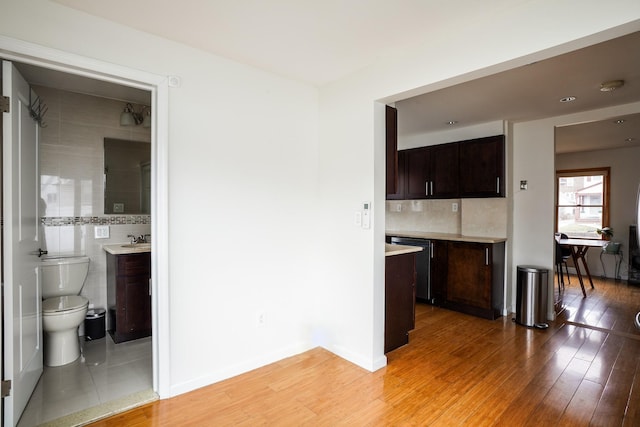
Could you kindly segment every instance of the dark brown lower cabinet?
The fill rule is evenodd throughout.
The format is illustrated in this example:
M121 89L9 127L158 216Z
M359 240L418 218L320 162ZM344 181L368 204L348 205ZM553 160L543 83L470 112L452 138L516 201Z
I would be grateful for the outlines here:
M447 249L447 282L445 307L470 314L489 319L495 319L501 315L504 293L504 242L491 244L483 243L457 242L449 241Z
M448 253L448 242L439 240L431 240L430 267L430 282L434 305L443 306L447 299L447 289Z
M414 328L415 310L416 257L415 253L387 256L385 260L385 335L384 352L386 353L408 343L408 332Z
M152 335L150 283L151 271L151 257L149 252L141 253L117 255L107 253L107 295L110 319L110 333L115 343L123 342Z

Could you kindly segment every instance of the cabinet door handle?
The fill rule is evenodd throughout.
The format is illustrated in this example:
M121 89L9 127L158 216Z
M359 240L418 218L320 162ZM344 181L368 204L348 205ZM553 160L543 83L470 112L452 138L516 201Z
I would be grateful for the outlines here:
M426 181L425 184L425 195L428 196L429 196L429 181Z
M500 177L497 177L497 182L496 193L499 194L500 194Z
M488 266L489 264L489 248L485 248L485 265Z
M432 196L434 195L433 188L433 181L430 181L430 192Z
M433 256L434 250L434 243L432 242L430 242L430 258L433 259L434 255Z

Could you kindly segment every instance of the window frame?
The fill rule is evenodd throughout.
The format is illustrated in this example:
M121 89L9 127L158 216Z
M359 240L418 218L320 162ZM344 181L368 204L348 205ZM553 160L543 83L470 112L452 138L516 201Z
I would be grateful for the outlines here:
M567 169L561 170L556 170L555 183L555 232L559 233L559 227L558 214L560 206L559 202L560 188L560 178L569 178L579 176L592 176L601 175L603 176L602 213L602 227L608 227L610 215L609 211L610 207L610 185L611 167L595 167L593 168ZM588 237L582 237L582 239L591 240L604 240L605 236L600 234L600 238L596 239ZM577 207L583 205L574 205Z

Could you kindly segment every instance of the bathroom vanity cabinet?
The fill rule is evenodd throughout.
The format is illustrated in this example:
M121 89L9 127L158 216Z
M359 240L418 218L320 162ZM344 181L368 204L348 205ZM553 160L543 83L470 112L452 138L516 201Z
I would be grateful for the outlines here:
M127 341L149 336L152 332L150 287L151 259L149 252L115 255L107 252L107 295L109 307L110 323L110 333L115 343Z

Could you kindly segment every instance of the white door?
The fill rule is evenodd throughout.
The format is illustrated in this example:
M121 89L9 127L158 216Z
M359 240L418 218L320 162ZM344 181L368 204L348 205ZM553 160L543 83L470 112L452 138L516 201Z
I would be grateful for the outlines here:
M39 126L29 113L30 88L11 62L3 61L2 68L2 94L10 98L9 112L3 114L3 214L4 218L3 239L4 274L3 279L4 300L3 313L4 339L3 345L4 379L12 382L10 396L4 399L4 426L16 425L38 381L43 369L41 295L38 268L40 241L38 222L39 190L38 179L38 148Z

